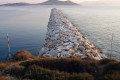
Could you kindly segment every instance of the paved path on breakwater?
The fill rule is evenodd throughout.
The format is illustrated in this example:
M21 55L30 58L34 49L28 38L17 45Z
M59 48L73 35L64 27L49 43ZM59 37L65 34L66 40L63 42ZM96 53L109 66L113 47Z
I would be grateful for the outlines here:
M48 25L47 31L48 31L46 35L46 40L45 38L46 43L45 43L43 48L40 50L40 54L41 54L46 57L55 57L55 58L57 57L62 58L60 57L67 58L65 57L75 56L79 57L84 58L88 56L94 59L101 60L99 59L106 58L106 56L102 53L92 44L90 42L87 38L83 36L71 22L57 9L55 8L53 9L52 9Z

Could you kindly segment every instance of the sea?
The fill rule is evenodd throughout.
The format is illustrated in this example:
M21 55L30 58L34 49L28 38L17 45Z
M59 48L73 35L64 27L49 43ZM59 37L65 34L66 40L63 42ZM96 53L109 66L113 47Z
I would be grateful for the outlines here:
M50 14L52 8L56 8L60 10L77 28L80 32L81 33L89 39L92 44L93 44L109 57L110 57L111 54L113 56L111 58L118 60L120 60L120 6L58 6L42 5L39 5L35 6L1 6L0 9L0 60L4 60L8 59L8 49L7 32L9 35L9 41L11 53L13 56L16 52L17 51L22 50L26 50L28 51L35 56L38 56L39 52L39 51L43 46L45 42L45 39L47 31L47 25L49 20ZM112 51L111 49L112 46Z

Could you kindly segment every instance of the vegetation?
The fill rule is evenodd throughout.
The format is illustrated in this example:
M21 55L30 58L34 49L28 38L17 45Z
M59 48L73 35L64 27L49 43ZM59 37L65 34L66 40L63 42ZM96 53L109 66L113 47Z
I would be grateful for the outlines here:
M32 55L27 51L25 50L21 50L23 51L17 51L15 55L13 56L13 60L16 61L20 61L29 60L37 58L36 57Z
M98 70L98 61L92 59L90 60L83 60L78 58L74 58L60 59L48 59L50 58L46 59L47 58L38 60L33 61L29 61L21 64L24 65L22 66L28 67L34 64L38 65L39 66L53 70L66 71L64 72L72 73L76 72L77 73L83 72L81 73L86 72L87 72L91 74L96 74L96 73Z
M108 58L100 60L100 64L105 65L103 64L107 64L113 62L117 62L117 61L113 59L109 59Z
M0 76L0 80L11 80L8 78L4 77Z
M88 58L84 59L74 58L65 58L61 59L49 58L40 58L40 59L24 62L19 65L16 65L12 67L5 71L6 74L9 74L19 79L26 80L58 80L120 80L120 63L114 60L110 59L104 59L99 61Z
M7 70L6 73L8 73L14 76L14 77L18 77L19 79L19 77L28 79L37 80L75 80L73 79L78 80L94 80L93 76L87 73L78 73L80 74L75 73L69 74L71 73L62 72L55 70L46 69L36 65L32 65L28 67L27 67L23 69L24 68L14 67L12 68ZM19 70L17 72L14 70Z
M19 51L15 54L13 58L13 62L1 63L0 66L0 80L120 80L120 62L117 61L112 59L103 59L99 61L100 60L96 60L89 58L90 57L84 59L76 58L60 58L62 59L54 58L43 58L45 57L38 58L33 56L28 52L24 50L23 51ZM7 67L9 67L3 72L6 74L10 74L13 78L12 79L4 77L1 74L2 70ZM11 64L15 64L10 67L7 66Z
M1 63L0 66L0 71L1 71L8 65L5 63Z

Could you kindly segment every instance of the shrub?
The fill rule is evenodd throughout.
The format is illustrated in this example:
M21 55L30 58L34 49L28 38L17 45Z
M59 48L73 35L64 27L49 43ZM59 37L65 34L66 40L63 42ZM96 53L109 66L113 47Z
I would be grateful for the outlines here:
M19 65L14 65L14 66L9 68L4 72L7 74L8 74L19 77L23 74L24 70L24 67Z
M34 65L28 67L25 72L27 72L23 75L26 75L24 77L26 78L38 80L94 80L93 76L87 73L77 73L79 74L76 73L72 74L64 72L60 72L56 70L52 70L43 68L34 64Z
M87 73L81 73L77 74L75 73L71 75L68 79L69 80L94 80L94 77L91 75Z
M77 73L79 74L75 73L71 74L70 73L62 72L56 70L52 70L44 68L41 67L34 64L35 65L28 66L30 67L25 67L23 71L23 67L18 65L13 67L13 68L7 70L7 74L8 73L12 75L15 75L13 76L18 78L18 80L26 80L24 79L29 80L27 79L36 80L94 80L93 76L87 73ZM22 75L20 74L23 73Z
M114 60L108 59L104 59L99 61L97 60L86 58L87 59L71 58L64 58L60 59L52 58L40 58L42 59L33 60L21 63L20 65L17 65L7 70L6 69L6 73L11 74L11 75L21 79L22 80L26 79L29 80L29 79L32 80L95 80L120 80L119 78L120 74L120 63Z
M95 70L96 72L98 70L97 66L98 68L98 62L94 60L95 61L92 61L88 60L90 61L86 60L76 59L72 58L74 59L69 58L65 59L44 59L32 61L30 61L20 64L26 67L30 66L31 65L35 64L42 67L51 69L52 70L56 70L63 71L71 73L76 72L76 73L85 72L95 74Z
M120 80L120 72L116 72L118 73L108 74L107 74L104 76L104 80Z
M107 64L113 62L117 62L117 61L112 59L106 58L101 60L100 59L100 64L105 65L103 64Z
M15 55L13 56L13 60L18 61L22 61L26 60L35 59L36 57L32 55L27 51L25 50L21 50L23 51L17 51Z
M0 76L0 80L11 80L8 78L4 77Z
M25 77L30 79L41 80L57 80L55 79L60 80L64 80L62 79L68 75L70 74L68 73L66 73L52 70L46 69L36 65L31 65L33 66L28 67L25 74ZM26 74L27 74L27 75L26 76Z
M6 63L2 63L1 65L0 63L0 71L1 71L8 65Z
M118 62L114 62L107 64L105 68L104 69L104 74L109 74L107 73L111 74L115 72L120 72L120 63Z

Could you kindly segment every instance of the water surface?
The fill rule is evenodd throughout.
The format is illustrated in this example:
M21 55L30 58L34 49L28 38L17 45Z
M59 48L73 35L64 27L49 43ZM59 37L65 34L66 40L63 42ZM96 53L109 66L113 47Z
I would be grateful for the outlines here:
M27 50L37 57L38 53L38 49L39 51L42 47L45 41L45 38L47 30L47 26L50 14L51 9L55 7L56 7L62 11L69 19L69 20L73 22L80 31L83 35L84 35L94 44L99 48L107 55L109 56L111 51L111 44L110 42L112 33L114 34L113 51L113 58L120 60L120 48L119 50L120 44L120 11L120 7L100 7L80 6L27 6L21 7L17 6L19 7L0 7L0 58L6 58L8 55L7 40L6 35L7 31L9 33L10 41L11 53L13 53L13 54L18 50Z

